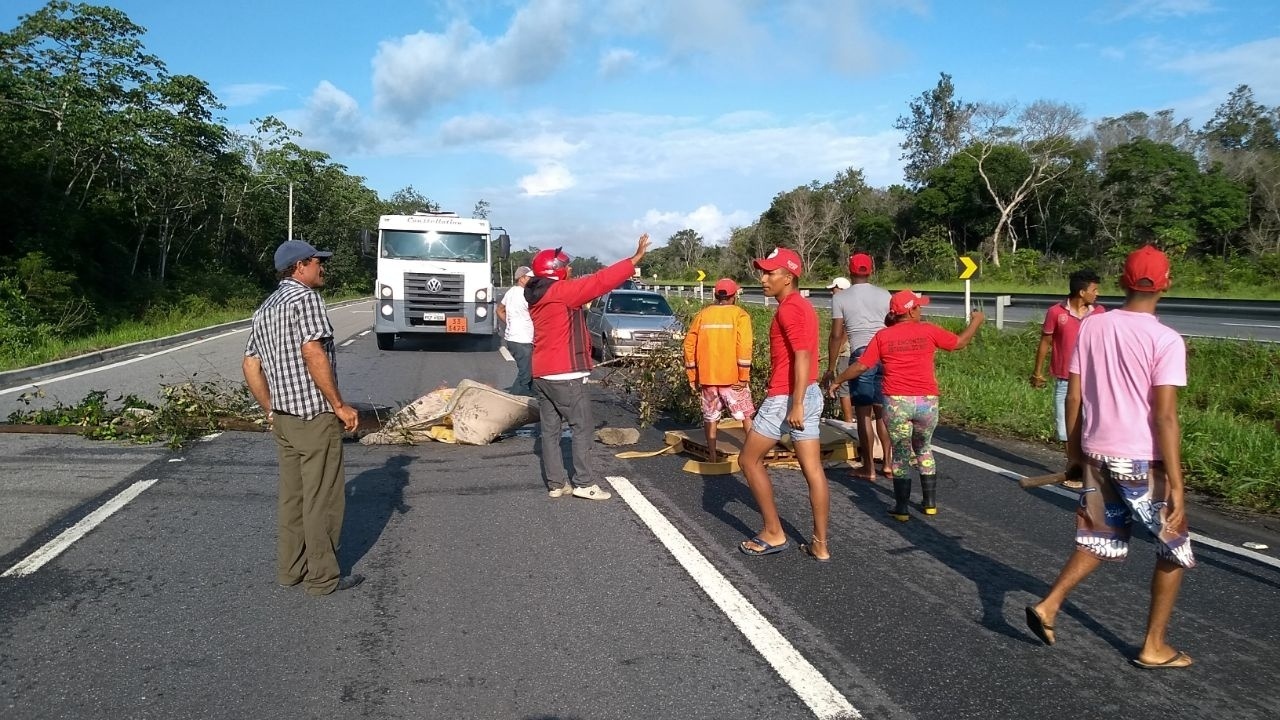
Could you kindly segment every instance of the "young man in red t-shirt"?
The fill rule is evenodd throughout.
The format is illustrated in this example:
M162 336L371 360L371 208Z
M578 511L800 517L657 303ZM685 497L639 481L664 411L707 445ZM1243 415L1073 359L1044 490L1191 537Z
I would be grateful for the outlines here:
M824 402L818 383L819 327L816 311L797 289L802 268L799 256L791 249L777 248L766 257L755 260L753 265L760 271L764 294L777 300L779 304L770 328L771 373L765 399L760 405L739 457L739 463L762 516L763 529L752 538L739 544L740 550L747 555L760 556L782 552L790 547L776 508L771 480L763 461L765 455L786 433L790 434L795 452L808 486L813 517L813 534L810 542L800 545L802 551L819 561L831 559L826 540L829 506L828 486L820 455L819 424Z
M851 380L877 364L881 365L886 417L895 463L892 475L896 505L889 512L897 520L907 522L911 480L908 475L909 459L914 457L921 473L922 509L926 515L936 514L936 465L931 449L931 439L938 420L939 392L935 374L934 357L936 349L955 351L967 346L986 318L981 311L973 311L969 324L958 336L934 324L921 321L921 310L930 299L907 289L894 294L890 300L890 312L893 322L874 336L861 357L832 382L838 383Z
M1065 406L1070 361L1080 326L1084 319L1094 314L1103 312L1104 308L1096 303L1100 278L1095 271L1084 269L1073 272L1069 277L1069 296L1064 302L1054 305L1047 311L1035 357L1035 362L1030 379L1031 385L1036 388L1043 388L1047 384L1040 372L1052 347L1050 370L1055 379L1054 403L1056 436L1059 441L1065 442L1067 438Z

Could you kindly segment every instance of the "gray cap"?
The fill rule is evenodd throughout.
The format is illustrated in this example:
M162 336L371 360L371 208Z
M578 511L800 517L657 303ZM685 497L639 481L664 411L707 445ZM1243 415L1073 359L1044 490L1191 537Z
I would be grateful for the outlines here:
M327 251L319 251L307 242L296 240L288 240L280 245L275 252L274 263L277 271L283 271L295 263L314 257L323 259L331 257L334 253Z
M519 266L514 272L513 279L516 280L526 276L532 276L533 272L529 266Z

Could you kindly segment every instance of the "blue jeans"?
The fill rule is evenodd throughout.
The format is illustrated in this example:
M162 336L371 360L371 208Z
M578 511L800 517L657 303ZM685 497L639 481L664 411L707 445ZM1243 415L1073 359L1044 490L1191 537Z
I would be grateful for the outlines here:
M1054 405L1057 439L1064 442L1067 440L1067 431L1065 410L1065 406L1067 394L1068 381L1064 379L1055 379Z
M513 395L533 397L535 393L532 386L531 363L533 344L507 341L506 346L516 365L516 378L506 392Z

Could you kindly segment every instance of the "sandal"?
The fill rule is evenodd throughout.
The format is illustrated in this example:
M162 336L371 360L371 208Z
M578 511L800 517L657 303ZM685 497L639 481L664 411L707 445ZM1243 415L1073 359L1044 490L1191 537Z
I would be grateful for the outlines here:
M780 553L791 548L791 544L789 539L777 545L772 545L762 540L758 535L747 541L742 541L739 545L740 552L750 556L762 556ZM748 543L752 543L761 549L749 547Z
M829 562L831 559L830 554L826 557L820 557L815 554L813 546L816 545L826 545L826 541L813 539L809 544L800 544L799 548L802 552L818 562L822 563Z
M1043 619L1033 606L1026 606L1025 610L1027 626L1039 639L1047 645L1052 646L1056 640L1054 626L1045 623Z
M1149 663L1136 658L1132 659L1131 663L1139 668L1146 669L1176 669L1190 667L1193 663L1192 657L1182 651L1177 651L1173 657L1166 661L1158 663Z

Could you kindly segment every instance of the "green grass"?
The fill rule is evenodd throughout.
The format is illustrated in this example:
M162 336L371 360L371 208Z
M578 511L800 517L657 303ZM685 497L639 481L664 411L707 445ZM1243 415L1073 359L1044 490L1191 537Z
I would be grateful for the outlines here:
M0 347L0 371L23 368L141 341L151 340L224 323L247 319L257 306L248 304L241 306L213 307L200 302L189 308L173 308L158 312L151 312L144 319L127 321L88 335L63 340L54 339L29 347ZM328 303L363 297L363 293L327 298Z

